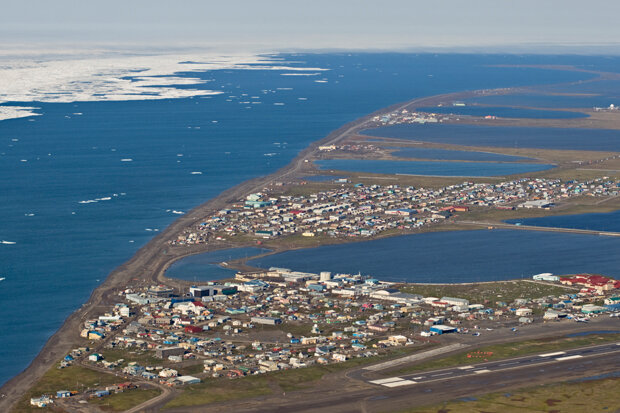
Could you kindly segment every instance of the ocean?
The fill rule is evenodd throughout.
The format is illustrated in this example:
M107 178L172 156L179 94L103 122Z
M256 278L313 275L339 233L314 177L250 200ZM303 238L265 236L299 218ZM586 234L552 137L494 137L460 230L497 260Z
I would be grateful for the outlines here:
M460 90L571 82L590 78L589 74L537 69L493 67L502 64L608 64L606 59L574 56L430 55L385 53L369 54L291 54L274 56L278 63L294 68L323 68L329 71L307 72L249 65L243 68L191 72L192 62L187 62L188 71L176 73L174 81L159 73L161 83L176 84L167 99L155 99L157 82L142 88L137 96L131 86L139 81L130 74L121 81L131 81L123 95L108 91L104 101L98 101L104 92L93 92L84 99L80 90L65 103L48 102L44 93L39 100L12 101L5 105L36 107L40 116L0 121L0 248L0 349L0 385L25 368L69 314L78 308L113 269L124 262L179 215L228 188L253 177L268 174L287 164L304 147L345 123L387 105L417 97ZM222 94L184 97L190 89L216 90ZM115 87L111 81L98 89ZM135 76L145 73L135 69Z

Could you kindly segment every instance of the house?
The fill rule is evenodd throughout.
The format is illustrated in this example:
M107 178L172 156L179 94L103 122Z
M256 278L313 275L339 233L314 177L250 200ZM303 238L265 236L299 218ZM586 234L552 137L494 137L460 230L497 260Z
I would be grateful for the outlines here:
M394 336L389 336L387 340L393 344L400 345L402 345L406 343L408 338L402 335L392 335Z
M90 340L100 340L104 338L105 336L104 334L98 331L88 331L87 338Z
M532 314L532 310L533 309L521 307L523 308L518 308L515 312L516 315L521 317L526 316L528 316Z
M66 398L71 397L71 392L66 390L60 390L56 392L56 397L59 398Z
M97 353L92 353L94 354L89 355L88 360L91 361L95 362L99 361L103 359L103 357L101 354Z
M159 372L159 376L163 378L167 378L174 377L178 376L178 371L173 369L168 368L164 368Z
M37 398L31 398L30 400L30 404L37 407L45 407L53 403L53 401L50 396L44 395Z
M198 326L193 326L189 325L191 326L186 326L184 327L184 331L187 333L194 333L194 334L203 332L203 328Z

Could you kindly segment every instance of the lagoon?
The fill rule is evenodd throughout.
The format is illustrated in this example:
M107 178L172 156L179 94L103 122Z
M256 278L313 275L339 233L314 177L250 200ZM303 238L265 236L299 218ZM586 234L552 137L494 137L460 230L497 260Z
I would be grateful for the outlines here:
M275 266L316 273L323 271L354 274L359 272L376 277L382 280L398 282L449 283L474 282L529 278L535 274L546 272L557 274L572 274L584 272L604 274L614 277L620 276L620 238L588 235L516 230L471 230L414 234L361 242L289 251L249 261L249 265L265 268Z
M530 160L533 158L529 158L518 156L507 155L489 152L467 151L432 148L421 148L412 147L408 148L396 148L400 150L391 153L394 157L425 159L446 160L481 161L489 161L510 162L522 160Z
M315 161L321 170L333 170L382 174L420 175L429 176L452 176L475 177L501 176L534 172L550 169L554 165L544 164L520 163L467 162L418 161L359 160L355 159L332 159Z
M425 112L443 114L450 114L470 116L493 116L505 118L548 119L568 119L588 117L588 115L578 112L570 111L545 110L513 107L487 106L472 105L474 106L457 106L425 107L417 108L416 110Z
M505 222L513 224L521 224L525 225L549 227L583 229L599 231L620 232L620 210L607 213L595 213L568 215L550 216L533 218L506 220Z
M620 151L620 130L598 129L523 127L509 127L456 124L400 124L366 130L361 133L369 136L405 139L420 141L471 146L554 149L575 150L610 151Z
M182 259L172 264L165 274L167 277L199 282L203 282L219 280L233 277L237 271L226 267L220 264L233 260L243 258L259 255L271 251L263 248L245 247L220 250L194 255Z

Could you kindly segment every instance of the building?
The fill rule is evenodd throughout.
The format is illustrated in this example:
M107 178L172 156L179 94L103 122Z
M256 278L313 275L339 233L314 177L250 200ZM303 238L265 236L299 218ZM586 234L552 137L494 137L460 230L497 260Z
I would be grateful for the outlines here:
M173 289L162 285L157 285L159 286L154 286L150 287L147 291L147 296L157 298L168 298L172 297L173 293Z
M526 316L528 316L532 314L532 309L528 308L518 308L515 312L516 315L521 317Z
M168 359L169 356L174 355L182 355L185 353L185 349L184 349L180 347L170 347L166 348L160 348L156 349L155 355L157 358L164 359Z
M322 282L329 281L332 279L331 272L324 271L320 273L320 281Z
M189 376L188 375L184 376L179 376L178 375L177 380L181 382L182 385L195 384L199 383L202 381L198 378L193 376Z
M533 200L527 201L519 205L519 207L524 208L528 208L528 209L532 208L549 209L555 206L553 202L546 200L542 199L544 200Z
M282 323L282 321L280 318L270 317L264 317L254 316L256 317L251 317L251 322L253 323L265 325L277 325Z
M449 304L447 305L462 307L468 307L469 305L469 301L465 299L452 297L442 297L440 301Z
M561 277L552 275L552 273L543 273L532 276L533 280L541 281L556 282L560 280L560 278Z
M31 398L30 400L30 404L37 407L45 407L53 403L53 400L48 396L45 395L37 398Z
M582 306L581 312L585 314L592 314L601 313L608 310L604 307L603 307L591 304L586 304Z
M430 330L431 333L435 333L440 335L442 334L453 333L457 331L458 330L454 327L448 326L442 324L436 325L431 326L429 330Z

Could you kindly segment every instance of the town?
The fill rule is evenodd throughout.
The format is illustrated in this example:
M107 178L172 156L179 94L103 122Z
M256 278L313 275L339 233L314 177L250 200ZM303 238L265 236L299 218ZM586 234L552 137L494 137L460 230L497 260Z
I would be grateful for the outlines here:
M616 196L620 193L620 182L604 177L581 182L575 180L563 181L557 179L535 178L522 178L496 183L477 183L469 182L437 188L422 188L357 184L351 185L348 179L336 179L334 183L340 183L341 187L308 195L272 195L267 191L251 194L244 199L206 218L200 223L183 231L177 238L170 241L170 245L185 245L204 244L211 240L229 239L242 236L270 239L298 234L304 237L324 236L333 238L370 237L388 231L411 231L443 222L457 212L464 212L474 209L552 208L557 203L574 197L585 196L599 197Z
M114 374L121 382L108 386L83 390L58 388L56 394L44 394L29 400L32 406L47 407L60 399L88 400L151 385L177 387L199 383L206 378L225 380L285 370L338 363L357 358L376 359L387 356L397 347L412 352L429 344L430 337L449 334L479 337L489 330L504 330L511 335L534 323L587 321L604 313L617 317L620 313L620 282L600 275L557 276L547 273L534 275L531 279L488 284L500 299L473 302L466 298L445 296L435 297L416 293L421 285L384 282L368 276L322 272L318 274L298 272L283 268L271 268L263 271L237 273L234 280L223 283L212 282L182 289L159 285L142 288L128 288L117 293L119 302L98 317L84 321L80 334L85 343L68 354L56 368L69 369L76 365ZM524 295L524 287L531 295Z

